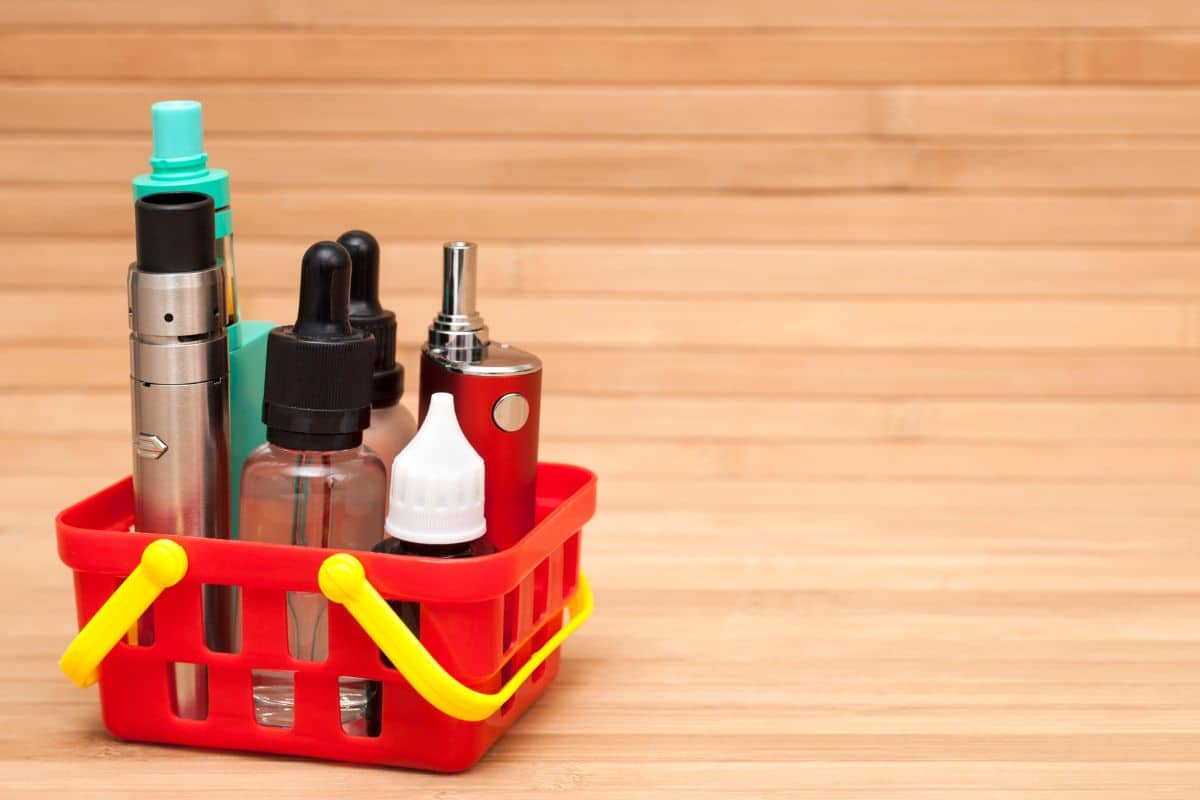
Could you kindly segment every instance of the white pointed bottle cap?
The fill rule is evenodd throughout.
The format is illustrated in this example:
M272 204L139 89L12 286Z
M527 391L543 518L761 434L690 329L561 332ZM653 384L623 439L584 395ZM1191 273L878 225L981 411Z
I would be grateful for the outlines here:
M425 420L412 440L395 458L392 468L389 505L385 528L388 535L409 542L435 545L464 543L480 538L486 531L484 512L484 462L465 437L455 415L453 396L447 393L432 394Z

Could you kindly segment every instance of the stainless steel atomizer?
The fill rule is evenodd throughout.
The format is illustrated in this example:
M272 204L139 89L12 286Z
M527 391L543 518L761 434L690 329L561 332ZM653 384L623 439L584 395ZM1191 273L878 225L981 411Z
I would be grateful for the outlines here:
M148 195L135 202L137 261L129 266L128 278L131 372L135 531L215 538L230 537L230 482L227 311L224 267L217 264L214 249L214 210L212 198L196 192L171 192ZM194 719L207 717L207 674L201 665L176 665L173 690L176 714ZM227 651L232 633L230 589L206 586L204 604L206 644L213 650ZM148 614L139 626L139 638L153 637L153 620Z

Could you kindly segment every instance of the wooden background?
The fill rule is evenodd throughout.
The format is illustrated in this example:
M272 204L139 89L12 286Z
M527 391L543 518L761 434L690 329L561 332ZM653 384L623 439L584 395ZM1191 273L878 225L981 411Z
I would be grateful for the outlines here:
M913 798L1196 797L1200 790L1200 600L1197 590L1200 429L1200 4L1194 0L849 0L414 2L107 2L3 0L0 5L0 438L5 443L2 602L8 644L0 651L0 784L27 796L124 797L129 786L178 798L257 792L511 798L566 791L583 797L750 796ZM568 648L561 683L473 773L447 778L116 744L101 731L94 693L77 692L53 667L73 624L68 576L52 553L52 512L128 470L124 270L132 255L129 176L146 169L150 102L175 96L203 100L211 163L231 170L244 316L285 321L293 315L298 259L308 242L364 226L383 241L386 300L399 314L407 366L436 303L440 241L463 237L481 242L483 307L494 333L544 355L544 456L589 465L602 475L602 508L583 549L598 595L598 615Z

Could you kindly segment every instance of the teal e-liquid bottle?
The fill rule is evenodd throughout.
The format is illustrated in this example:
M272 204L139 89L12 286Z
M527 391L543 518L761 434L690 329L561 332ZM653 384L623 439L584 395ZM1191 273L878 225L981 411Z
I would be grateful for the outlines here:
M149 160L151 171L133 178L132 183L135 201L147 195L165 192L198 192L211 196L214 205L215 250L217 263L225 267L229 356L231 497L238 498L242 468L248 454L266 440L266 428L262 421L262 409L267 338L275 323L260 321L246 321L241 318L238 295L228 171L208 167L208 156L204 149L201 104L193 100L171 100L152 104L153 153ZM238 511L234 502L231 524L234 538L238 529Z

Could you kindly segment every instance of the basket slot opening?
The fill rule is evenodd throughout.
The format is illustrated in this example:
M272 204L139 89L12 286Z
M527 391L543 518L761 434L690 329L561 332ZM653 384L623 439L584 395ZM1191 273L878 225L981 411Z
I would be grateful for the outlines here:
M514 641L518 639L520 622L520 599L521 587L519 586L504 596L503 607L502 652L508 655ZM520 666L516 664L517 654L512 654L500 669L500 683L505 685ZM515 695L501 705L500 713L502 717L510 713L515 703Z
M501 670L501 682L506 683L529 659L532 653L532 641L526 641L510 653L511 645L529 636L535 622L534 606L538 576L530 573L515 590L505 597L504 653L508 656L508 660ZM548 586L549 574L549 564L544 562L534 571L541 574L543 587ZM519 692L501 707L502 715L512 709L518 696L523 692Z
M505 594L503 602L503 615L502 652L507 653L517 637L519 622L518 612L519 604L519 587Z
M288 633L288 646L290 655L297 660L320 662L328 658L328 601L320 593L298 592L288 592L286 606Z
M521 635L521 588L527 581L504 596L504 652L508 655L512 645ZM500 668L500 685L508 684L509 680L517 671L528 655L528 646L509 655L509 660L504 662L504 666ZM508 716L517 700L517 692L500 706L500 717Z
M255 719L259 725L275 728L292 728L294 723L295 701L295 673L290 671L270 670L252 670L252 701Z
M580 547L580 534L576 533L563 544L562 597L569 598L574 593L578 580L578 574Z
M380 682L352 676L338 676L341 727L346 734L356 737L379 737L381 728L382 686Z
M552 635L551 630L552 626L548 624L538 631L535 635L533 641L533 649L538 649L545 644ZM530 679L530 683L536 683L540 681L544 674L546 669L546 662L542 662L531 674ZM553 626L554 629L559 626Z
M389 605L403 623L409 628L413 635L420 639L421 633L421 604L411 601L389 600ZM395 667L383 651L378 652L380 662L386 669L395 671Z
M203 720L208 717L208 671L206 666L185 662L168 662L166 666L166 677L172 715L182 719Z
M242 648L242 627L239 610L240 606L239 597L240 587L217 584L204 584L202 588L205 643L211 651L226 653L240 653Z
M507 684L508 681L516 671L512 659L504 665L501 671L501 685ZM515 704L517 695L521 692L517 692L501 705L500 711L501 717L507 716L512 710Z
M559 611L556 616L547 620L535 634L532 640L532 648L535 650L539 649L547 642L561 629L564 611ZM530 683L538 683L543 677L546 671L548 662L544 660L531 674Z
M551 566L550 559L545 559L534 570L532 618L535 624L545 615L548 605L549 582Z
M131 646L148 647L154 644L155 637L154 620L154 605L152 604L139 618L137 622L131 627L124 641ZM125 578L114 579L113 589L114 591L124 582Z

